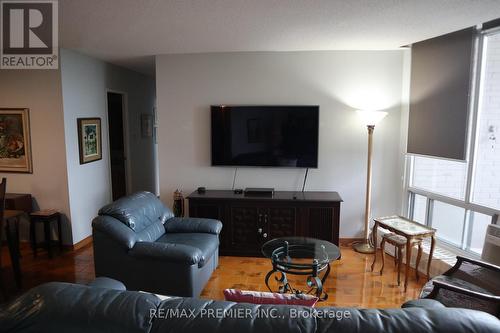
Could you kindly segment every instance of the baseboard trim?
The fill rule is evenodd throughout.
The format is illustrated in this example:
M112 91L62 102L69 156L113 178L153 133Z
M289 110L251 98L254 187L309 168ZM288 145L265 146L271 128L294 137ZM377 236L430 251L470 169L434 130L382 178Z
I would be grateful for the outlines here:
M352 246L353 243L358 242L363 240L363 238L340 238L339 241L340 246L344 246L347 247Z
M92 236L88 236L79 242L75 244L67 246L69 250L71 250L75 251L92 244L93 239Z
M88 236L79 242L75 244L71 245L65 245L64 247L69 250L74 250L72 251L78 250L90 244L92 244L93 238L92 240L92 236ZM340 246L351 246L353 243L358 242L364 240L361 238L340 238L339 241Z

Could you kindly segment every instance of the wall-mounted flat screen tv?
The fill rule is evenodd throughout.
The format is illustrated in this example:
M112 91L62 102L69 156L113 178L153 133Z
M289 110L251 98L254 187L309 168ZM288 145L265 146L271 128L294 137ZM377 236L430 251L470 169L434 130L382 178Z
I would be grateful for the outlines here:
M220 106L211 106L211 161L213 166L242 166L317 168L318 162L319 106L248 106L222 105Z

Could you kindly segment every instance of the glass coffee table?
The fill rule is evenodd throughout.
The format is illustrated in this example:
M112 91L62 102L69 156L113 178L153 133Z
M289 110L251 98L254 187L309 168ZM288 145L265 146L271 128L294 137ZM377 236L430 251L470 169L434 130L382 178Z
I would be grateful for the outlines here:
M284 237L274 239L267 242L262 246L262 252L265 257L270 258L273 266L272 270L268 272L265 278L266 285L271 292L289 293L302 294L302 293L313 294L322 301L327 299L328 295L323 289L324 284L330 272L330 263L340 257L340 249L335 245L327 241L312 238L300 237ZM306 276L306 282L308 290L304 291L293 287L288 280L287 275L299 275ZM268 280L274 275L278 285L278 290L272 290Z

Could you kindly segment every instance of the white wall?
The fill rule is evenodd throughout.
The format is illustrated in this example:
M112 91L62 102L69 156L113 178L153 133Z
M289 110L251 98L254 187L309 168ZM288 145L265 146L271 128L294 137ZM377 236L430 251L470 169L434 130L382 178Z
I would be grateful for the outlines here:
M163 55L156 57L156 81L159 127L160 192L163 200L171 204L172 192L179 187L186 195L199 186L205 186L210 189L231 189L234 168L210 167L210 104L320 104L320 131L319 168L310 170L306 190L338 191L344 200L341 216L341 237L362 236L366 174L367 130L358 121L354 109L383 109L391 114L375 129L373 196L373 216L399 213L401 198L400 137L403 66L403 51L322 51L318 52L270 52ZM301 190L304 169L239 168L236 187L274 187L279 190Z
M7 191L16 193L31 193L35 201L35 208L55 208L69 218L70 212L67 190L66 163L63 113L61 99L61 88L60 72L56 70L0 70L0 107L13 108L29 108L30 116L33 170L33 174L1 173L0 177L7 177ZM65 243L71 243L71 234L68 222L65 217L63 227L63 238ZM23 236L26 236L27 222L22 225Z
M106 103L108 89L126 93L128 126L130 146L131 175L132 191L141 190L155 191L153 149L152 138L144 139L140 136L140 113L152 113L154 100L154 80L140 74L109 64L70 50L61 50L61 58L62 88L64 111L64 122L68 171L69 198L71 209L71 213L73 240L76 243L91 235L91 222L100 208L111 201L111 182L109 152L108 125ZM77 125L77 119L83 117L100 117L102 130L102 160L86 164L80 165L79 160Z

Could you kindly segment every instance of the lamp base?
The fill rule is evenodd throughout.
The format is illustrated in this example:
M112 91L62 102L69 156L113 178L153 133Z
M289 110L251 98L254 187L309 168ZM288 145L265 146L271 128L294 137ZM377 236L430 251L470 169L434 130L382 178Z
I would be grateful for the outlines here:
M368 240L363 240L365 241L358 242L353 244L353 249L357 252L365 254L372 254L375 252L375 248L370 244L369 244Z

